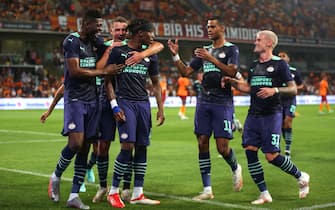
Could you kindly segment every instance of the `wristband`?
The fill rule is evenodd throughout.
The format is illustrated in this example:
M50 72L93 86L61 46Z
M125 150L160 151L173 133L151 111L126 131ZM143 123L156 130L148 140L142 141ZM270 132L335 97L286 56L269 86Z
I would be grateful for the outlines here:
M237 72L235 76L235 78L239 80L240 78L241 80L242 76L240 72Z
M275 89L275 93L279 93L279 90L276 86Z
M121 112L121 108L120 110L119 106L114 106L116 107L112 108L113 114L115 114Z
M110 102L111 108L114 109L114 107L118 107L118 105L116 99L112 99Z
M180 60L180 57L178 53L176 55L172 56L173 61L175 62Z

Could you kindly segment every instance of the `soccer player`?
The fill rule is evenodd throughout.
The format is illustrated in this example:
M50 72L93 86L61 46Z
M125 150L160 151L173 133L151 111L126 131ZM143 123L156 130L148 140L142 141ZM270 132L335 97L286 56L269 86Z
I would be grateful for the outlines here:
M93 199L93 203L100 202L104 196L108 193L107 184L107 177L109 162L109 154L110 142L115 140L116 123L113 111L111 108L110 101L107 97L104 76L99 79L101 84L100 95L100 105L102 109L100 117L101 117L99 125L100 135L98 143L98 147L97 164L100 183L100 186L96 194ZM126 41L128 21L124 18L119 16L112 20L110 27L111 35L113 39L108 41L107 44L110 45L97 64L97 68L103 68L106 64L111 50L117 46L125 45L127 41ZM160 42L153 42L151 46L145 50L140 52L129 52L133 55L126 60L126 65L133 65L142 61L142 59L149 56L160 52L164 47ZM131 198L130 185L132 174L132 165L130 164L125 173L123 181L123 189L121 196L123 200L129 202ZM108 91L114 91L114 87L108 87L112 89ZM114 101L115 101L115 95L113 97ZM113 110L117 112L117 109Z
M177 95L181 100L182 103L179 111L178 114L180 118L180 119L185 120L189 118L186 115L186 100L188 95L189 95L188 91L190 84L191 84L189 79L186 77L180 76L177 81L178 86L177 91Z
M283 120L282 131L282 135L285 141L285 155L289 157L290 157L291 152L292 136L292 127L293 119L295 116L296 109L297 105L296 100L296 96L287 96L283 95L282 97L281 95L281 101L283 108ZM289 69L297 87L297 91L301 90L304 87L302 78L300 72L294 67L290 65L289 64ZM288 65L290 61L290 59L289 55L285 52L279 52L278 56L284 60Z
M234 77L237 71L239 51L237 46L225 40L224 33L225 28L219 17L214 17L207 21L208 36L213 44L195 49L195 55L187 67L178 55L178 40L168 40L168 45L175 64L183 76L188 76L202 68L204 72L202 82L202 88L197 100L194 123L194 130L198 143L199 152L198 157L199 165L203 186L203 192L192 199L197 200L205 200L214 198L211 183L211 162L209 148L209 139L213 132L216 143L217 150L228 164L233 174L233 187L235 191L240 191L243 185L242 174L242 168L238 163L234 151L229 146L229 142L233 137L232 126L233 118L233 98L230 84L224 84L223 77L228 76Z
M116 208L124 208L126 204L120 199L119 192L119 185L130 161L133 161L134 177L134 187L130 203L133 204L140 204L155 205L160 203L160 201L146 198L143 193L144 178L147 166L147 148L150 142L151 124L151 114L149 98L146 88L146 80L149 75L152 82L155 97L157 102L158 110L156 117L158 126L162 125L165 119L163 111L163 105L161 95L161 89L159 83L159 76L157 54L143 59L140 63L132 66L126 66L119 74L115 75L116 87L115 92L120 109L124 112L126 118L125 122L118 123L118 129L121 145L121 149L114 163L114 169L111 188L110 187L109 198L110 205ZM130 52L135 50L142 51L142 45L148 45L152 44L154 37L154 29L153 24L144 19L136 19L131 21L128 27L129 39L127 45L113 48L108 60L108 64L124 64L126 59L131 56ZM112 100L112 107L117 102ZM111 82L111 79L107 79L107 82Z
M331 109L327 99L327 95L329 91L328 80L328 75L326 73L322 73L321 75L321 79L322 79L319 84L319 94L321 97L321 101L319 107L319 112L320 114L324 114L323 107L323 105L325 105L328 112L331 113L334 111Z
M102 40L97 36L102 26L102 20L100 12L96 10L87 10L84 15L80 31L69 34L63 42L64 56L65 60L64 71L64 124L62 134L68 137L68 142L62 151L55 170L50 178L48 193L51 200L58 203L60 196L60 178L62 174L71 162L72 158L76 155L74 166L74 174L71 193L67 202L68 207L83 209L89 209L89 206L85 205L79 197L79 189L84 180L86 169L90 140L96 138L97 124L97 107L98 99L97 95L95 77L100 75L115 74L125 65L109 65L102 69L96 69L96 54L94 49L101 45Z
M64 92L64 84L62 84L57 90L51 104L50 105L47 111L46 111L41 115L40 120L43 124L51 114L59 101L63 96ZM94 173L92 168L95 163L96 159L97 149L97 144L95 143L93 143L93 150L91 154L91 157L87 165L86 176L87 180L89 183L93 183L95 182L95 178ZM86 190L85 183L83 183L80 188L80 192L86 192Z
M247 117L245 121L242 143L247 157L249 173L260 191L260 196L255 200L250 203L255 204L263 204L268 202L272 202L272 198L267 188L261 163L258 158L258 151L260 148L265 155L268 162L296 178L299 186L299 198L305 198L309 192L309 184L310 178L308 174L299 170L289 157L280 155L280 142L282 123L282 106L280 102L280 96L285 95L295 95L297 91L296 87L286 62L278 57L273 55L273 50L278 42L278 37L274 32L267 30L257 32L255 43L254 52L259 56L258 60L254 61L249 69L249 73L247 82L240 81L232 78L226 78L234 87L243 92L250 93L250 105ZM284 82L288 86L283 86Z

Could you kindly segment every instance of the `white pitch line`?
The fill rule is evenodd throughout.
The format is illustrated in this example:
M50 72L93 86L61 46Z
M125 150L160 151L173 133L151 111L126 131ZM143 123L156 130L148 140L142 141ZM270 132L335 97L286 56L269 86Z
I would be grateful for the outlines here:
M201 201L201 203L206 203L206 204L218 206L223 207L239 209L256 210L271 210L267 208L259 208L234 204L215 201L211 201L207 200L208 201ZM0 166L0 170L3 171L30 175L42 177L50 178L50 174L45 174L34 172L22 170L5 168L1 167ZM172 199L185 201L190 202L199 202L197 201L193 201L191 198L178 196L173 195L169 195L162 193L149 192L145 191L146 194ZM66 178L62 177L62 180L72 182L72 178ZM93 184L87 183L87 185L99 186L97 184Z
M331 207L335 207L335 202L331 203L329 203L317 205L315 205L308 207L304 207L292 209L293 210L308 210L321 209Z
M58 142L63 142L68 140L65 138L63 139L56 139L48 140L50 139L36 140L32 140L16 141L12 141L0 142L0 144L14 144L21 143L19 144L28 143L43 143Z
M199 201L202 203L206 203L212 205L223 207L233 208L240 209L261 210L271 210L267 208L257 208L253 206L252 207L234 204L215 201L206 200L204 201ZM198 201L193 201L191 198L187 197L171 195L166 194L162 193L149 192L145 191L146 194L153 195L158 197L162 197L172 199L185 201L190 202L200 202ZM25 171L26 170L11 169L0 167L0 170L10 172L24 174L36 176L49 178L51 174L44 174L35 172ZM331 207L335 207L335 202L331 202L333 203L328 203L324 204L309 206L310 207L305 207L290 209L293 210L312 210L326 208ZM62 177L62 180L72 182L72 178L66 178ZM98 186L99 185L95 184L87 183L87 185Z
M6 130L0 129L0 134L1 132L4 133L10 133L25 134L43 135L52 136L61 136L61 134L60 133L56 133L42 132L31 131L21 130Z

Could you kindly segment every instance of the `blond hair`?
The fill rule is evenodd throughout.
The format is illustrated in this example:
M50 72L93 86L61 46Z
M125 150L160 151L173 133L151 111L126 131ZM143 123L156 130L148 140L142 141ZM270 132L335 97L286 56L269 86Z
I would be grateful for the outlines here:
M278 37L273 31L267 30L261 30L263 31L259 31L257 34L257 35L261 34L265 35L265 37L272 41L272 46L271 46L273 50L277 45L278 43Z

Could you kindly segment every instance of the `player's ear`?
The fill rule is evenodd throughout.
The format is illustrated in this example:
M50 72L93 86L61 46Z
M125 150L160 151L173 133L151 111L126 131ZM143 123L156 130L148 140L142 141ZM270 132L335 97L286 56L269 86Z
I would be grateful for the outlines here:
M138 33L141 38L143 35L143 31L140 30Z

